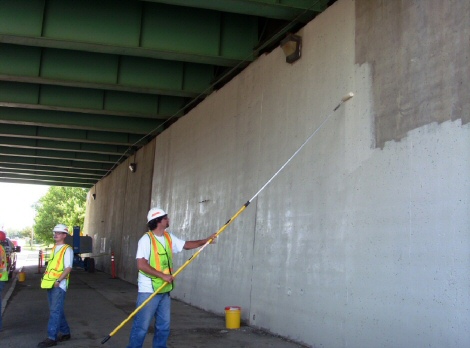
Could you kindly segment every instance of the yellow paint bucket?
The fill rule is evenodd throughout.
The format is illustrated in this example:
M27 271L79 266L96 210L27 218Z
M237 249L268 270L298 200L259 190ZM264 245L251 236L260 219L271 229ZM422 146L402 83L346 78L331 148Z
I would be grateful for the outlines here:
M237 306L227 306L229 307L225 307L225 311L226 327L228 329L236 329L240 328L241 307Z
M18 275L18 281L20 282L24 282L26 277L26 276L25 272L19 272Z

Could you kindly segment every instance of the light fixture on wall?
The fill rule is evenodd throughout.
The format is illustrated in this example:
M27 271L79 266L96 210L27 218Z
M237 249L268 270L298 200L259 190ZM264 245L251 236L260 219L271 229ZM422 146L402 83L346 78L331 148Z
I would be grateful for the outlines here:
M133 159L132 161L129 165L128 167L131 172L134 173L135 173L137 168L137 164L135 160L136 159L136 155L135 151L133 155Z
M92 196L93 200L96 200L96 193L93 193Z
M289 34L280 42L280 46L286 56L286 62L291 64L301 58L302 38L298 35L293 34Z

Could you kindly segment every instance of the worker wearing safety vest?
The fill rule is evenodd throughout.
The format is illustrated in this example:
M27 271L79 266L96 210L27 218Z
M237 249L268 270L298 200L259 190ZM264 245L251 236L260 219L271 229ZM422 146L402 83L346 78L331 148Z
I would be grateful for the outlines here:
M59 224L54 227L53 232L55 243L50 255L46 269L41 282L41 288L47 289L49 308L50 313L47 332L48 337L43 341L38 344L38 348L56 346L58 341L63 341L71 339L70 329L64 314L64 302L69 280L69 275L72 269L73 259L73 251L71 247L65 243L65 238L70 234L66 225Z
M183 241L165 230L170 226L167 213L159 208L152 208L147 214L147 224L149 231L140 238L136 255L138 273L138 287L137 308L158 289L165 285L135 316L130 336L128 348L142 347L152 318L157 318L154 325L155 329L152 348L165 347L170 331L170 307L171 303L170 292L174 286L172 273L173 263L173 254L185 250L195 249L207 243L210 239L215 240L215 233L206 239L190 241Z
M2 328L2 317L1 312L2 304L2 300L1 298L3 289L5 285L8 280L8 262L6 252L3 246L0 243L0 331ZM4 232L0 230L0 241L4 241L6 240L6 236Z

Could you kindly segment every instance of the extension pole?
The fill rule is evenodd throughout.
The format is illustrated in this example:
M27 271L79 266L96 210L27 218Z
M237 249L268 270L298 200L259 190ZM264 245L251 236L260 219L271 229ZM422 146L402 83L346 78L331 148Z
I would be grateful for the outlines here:
M351 92L342 98L339 104L334 109L325 119L320 125L280 168L258 191L255 195L242 206L215 234L216 239L249 205L265 188L287 165L301 150L322 127L336 110L344 103L355 95ZM105 343L113 336L129 321L152 299L169 283L165 281L153 294L138 307L119 325L106 337L102 340L101 344ZM193 260L199 256L199 255L207 245L212 243L213 239L209 239L206 243L183 264L172 276L174 278L188 266Z

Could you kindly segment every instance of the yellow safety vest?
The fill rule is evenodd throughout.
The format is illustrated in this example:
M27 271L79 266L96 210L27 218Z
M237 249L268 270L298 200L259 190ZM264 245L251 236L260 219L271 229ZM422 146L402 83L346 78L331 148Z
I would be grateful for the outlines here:
M157 240L155 236L151 231L146 234L149 236L151 243L151 250L149 260L149 265L155 269L165 274L172 274L172 269L173 265L172 258L172 241L169 233L165 231L164 233L165 241L166 246L165 247ZM138 271L152 280L152 285L154 292L164 284L164 279L150 275L142 271ZM170 284L165 285L159 293L165 293L170 292L174 288L172 283L168 283Z
M2 245L0 245L0 281L8 281L8 264L7 260L6 253Z
M68 246L70 245L65 244L60 251L56 254L55 252L56 246L53 247L51 254L49 258L47 267L43 276L41 283L41 288L46 289L52 289L55 283L59 278L62 274L64 270L64 256L67 249L72 247ZM69 275L67 275L67 280L66 287L68 288L69 279Z

